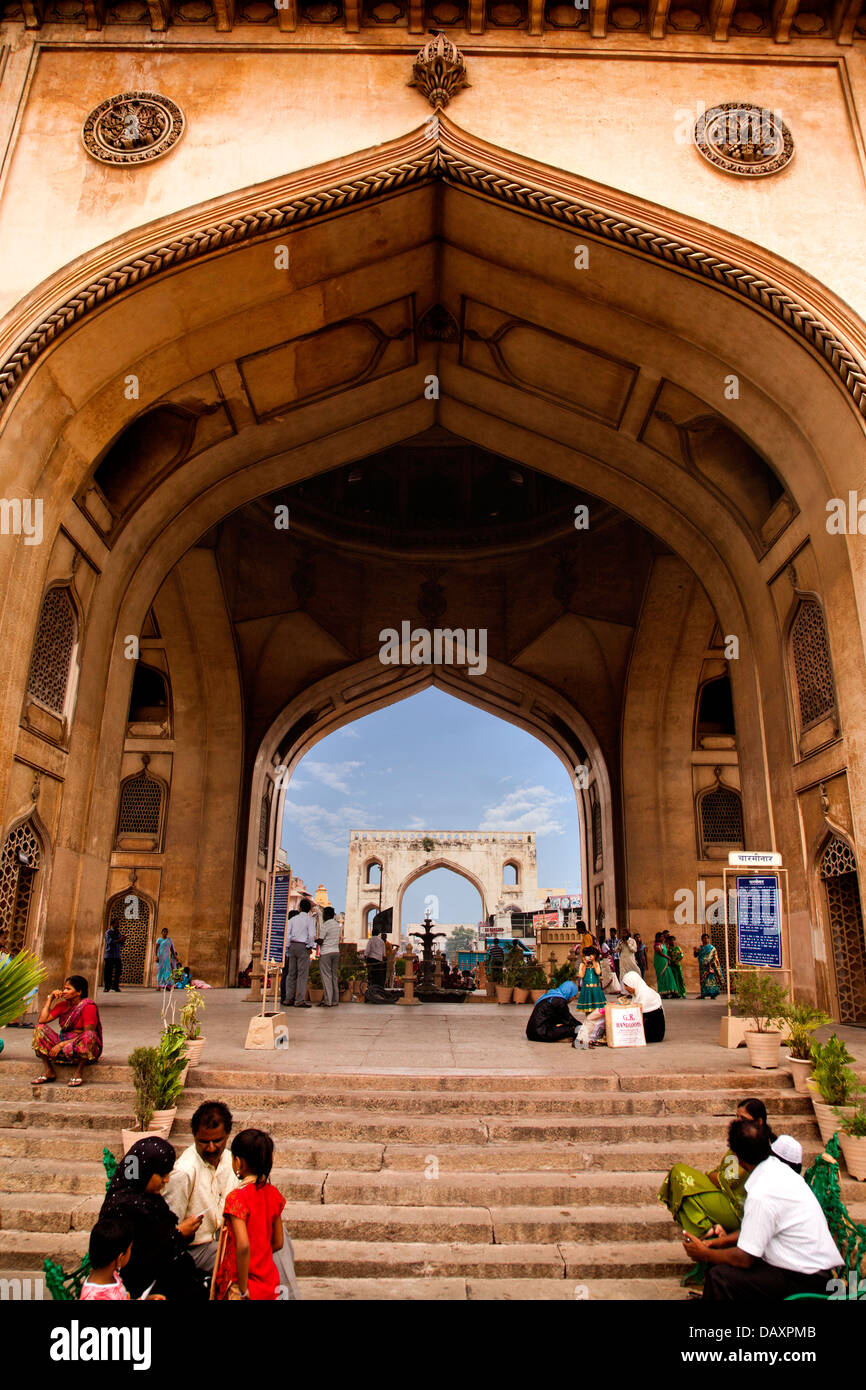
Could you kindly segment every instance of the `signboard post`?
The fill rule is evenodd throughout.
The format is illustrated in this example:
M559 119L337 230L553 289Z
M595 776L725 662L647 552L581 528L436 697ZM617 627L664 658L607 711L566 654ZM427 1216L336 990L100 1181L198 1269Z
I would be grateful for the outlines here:
M723 871L725 912L725 960L727 991L727 1015L721 1021L720 1045L728 1048L740 1046L744 1042L747 1020L732 1016L731 977L745 970L763 969L777 971L790 979L790 944L788 938L788 873L782 866L781 856L775 852L737 852L729 853L729 866ZM728 926L736 926L736 962L731 964Z
M277 1011L277 997L282 966L285 954L286 929L291 882L291 871L287 865L282 865L268 877L265 907L265 936L262 953L262 1001L260 1014L250 1019L245 1048L270 1050L289 1046L288 1032L285 1014ZM274 990L273 1011L268 1013L268 998L271 969L274 969Z

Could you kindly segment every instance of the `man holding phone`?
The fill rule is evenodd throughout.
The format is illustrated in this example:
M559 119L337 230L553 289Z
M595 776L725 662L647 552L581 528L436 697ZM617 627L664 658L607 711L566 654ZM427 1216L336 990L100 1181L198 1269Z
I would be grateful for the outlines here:
M222 1102L204 1102L195 1112L190 1123L194 1142L180 1156L170 1174L164 1194L165 1200L178 1219L180 1229L185 1236L192 1235L189 1252L198 1268L208 1273L212 1272L216 1255L218 1234L223 1217L223 1209L228 1192L238 1185L227 1146L232 1126L232 1114Z

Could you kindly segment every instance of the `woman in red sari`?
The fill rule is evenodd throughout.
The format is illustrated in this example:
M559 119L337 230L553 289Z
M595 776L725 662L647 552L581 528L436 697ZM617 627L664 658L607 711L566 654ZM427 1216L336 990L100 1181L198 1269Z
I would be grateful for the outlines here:
M54 1064L75 1065L75 1071L68 1087L77 1087L83 1084L82 1074L85 1066L97 1062L103 1051L102 1029L98 1008L88 996L88 983L83 977L75 975L67 978L62 990L52 991L42 1008L33 1036L33 1048L43 1065L43 1073L33 1081L34 1085L48 1084L58 1080ZM49 1026L54 1021L59 1029Z

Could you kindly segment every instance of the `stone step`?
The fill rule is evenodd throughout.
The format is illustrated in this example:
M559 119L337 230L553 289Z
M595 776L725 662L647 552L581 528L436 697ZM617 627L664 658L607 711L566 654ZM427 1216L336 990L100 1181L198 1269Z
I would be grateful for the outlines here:
M571 1174L455 1173L429 1178L422 1171L417 1173L395 1172L360 1174L341 1172L329 1173L324 1179L323 1191L325 1204L365 1206L435 1206L508 1207L514 1205L548 1207L562 1205L582 1207L618 1203L634 1206L655 1201L663 1173L577 1172ZM298 1187L293 1174L292 1187Z
M394 1143L428 1145L504 1143L513 1144L617 1144L637 1140L650 1143L706 1143L708 1135L718 1135L718 1144L724 1143L725 1122L733 1117L733 1108L675 1116L540 1116L392 1115L345 1111L299 1111L286 1114L276 1111L235 1112L236 1128L252 1125L269 1130L278 1148L285 1139L291 1143L306 1139L331 1142ZM0 1134L62 1132L64 1144L67 1132L74 1131L79 1139L91 1131L101 1137L112 1132L114 1145L120 1143L120 1130L131 1123L131 1112L93 1104L89 1108L45 1105L38 1101L13 1107L0 1106ZM808 1142L818 1142L818 1130L811 1113L779 1115L774 1108L770 1115L780 1129ZM170 1138L182 1148L189 1140L188 1120L178 1114Z
M662 1277L679 1279L690 1265L677 1241L646 1241L639 1244L606 1242L593 1245L571 1243L547 1244L420 1243L294 1239L295 1269L299 1277L456 1277L517 1278L562 1277L590 1279L636 1275L643 1278Z
M668 1212L658 1205L605 1207L572 1205L567 1207L521 1206L484 1207L442 1206L364 1206L330 1203L318 1206L287 1203L283 1218L294 1239L363 1239L373 1241L519 1243L539 1244L581 1238L587 1241L604 1241L676 1238L676 1230Z
M588 1289L577 1292L567 1280L533 1279L495 1280L447 1278L415 1279L299 1279L302 1298L308 1301L465 1301L573 1301L577 1298L599 1301L649 1300L666 1302L687 1300L689 1295L674 1284L638 1279L598 1280Z
M0 1193L0 1230L8 1234L22 1232L37 1232L65 1234L71 1231L82 1232L86 1244L87 1236L97 1218L102 1202L102 1195L75 1195L51 1192L47 1193Z
M247 1068L211 1067L206 1062L188 1071L188 1083L200 1089L217 1090L247 1089L264 1080L269 1090L320 1092L329 1089L343 1090L350 1084L354 1090L443 1091L452 1094L463 1091L509 1094L516 1088L522 1091L566 1092L585 1091L595 1094L601 1091L655 1092L659 1090L695 1090L734 1089L742 1095L771 1093L792 1089L793 1083L787 1070L759 1071L745 1064L718 1072L656 1072L593 1074L577 1070L572 1074L555 1075L519 1072L431 1071L428 1075L416 1070L410 1076L400 1071L311 1073L264 1069L260 1054L256 1065ZM109 1084L130 1087L130 1075L128 1065L108 1062L104 1056L96 1068L86 1074L88 1085ZM28 1085L31 1078L37 1074L38 1064L32 1057L25 1060L5 1057L0 1072L0 1095L8 1081ZM63 1074L55 1086L63 1088Z

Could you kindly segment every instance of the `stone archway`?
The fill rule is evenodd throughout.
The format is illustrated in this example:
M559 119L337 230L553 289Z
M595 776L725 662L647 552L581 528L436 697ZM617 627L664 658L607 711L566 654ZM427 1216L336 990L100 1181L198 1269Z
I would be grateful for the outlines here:
M53 278L2 324L4 416L0 470L45 503L45 546L4 546L0 571L8 599L0 632L11 680L0 698L3 804L8 825L34 766L45 767L44 816L61 871L53 877L49 921L63 924L45 944L52 969L96 959L105 899L134 865L110 858L119 780L140 751L125 729L132 672L123 650L128 636L143 635L155 605L169 656L178 717L173 741L158 745L172 787L164 851L153 851L146 881L205 967L227 979L246 928L247 844L278 747L260 750L278 715L330 680L338 714L372 656L369 632L334 634L315 619L314 594L297 590L291 625L303 662L297 690L282 670L267 700L248 672L268 646L268 617L228 611L218 529L243 511L246 526L278 491L436 429L542 476L581 486L625 557L624 518L637 526L648 564L633 576L638 613L630 624L580 599L566 562L544 581L560 606L549 642L501 623L497 670L534 682L535 699L510 710L567 748L561 708L576 710L591 727L608 711L599 765L610 764L610 845L593 856L644 933L665 922L674 891L704 874L694 846L694 778L682 760L710 630L738 636L739 660L732 665L737 765L749 846L781 849L791 869L796 978L808 989L815 977L799 816L817 797L817 777L833 773L857 844L866 841L866 773L847 750L864 736L861 695L866 669L856 593L866 562L852 542L827 535L822 499L858 487L863 444L865 326L809 275L734 236L496 149L441 120L435 140L420 131L326 169L256 188L130 234ZM785 709L789 685L781 629L792 585L823 597L838 692L839 727L802 756ZM86 627L75 709L68 729L22 712L38 610L47 588L71 583ZM195 426L187 443L146 470L147 484L114 513L94 476L113 442L146 409L185 410ZM775 473L781 493L758 522L735 494L733 434ZM328 724L329 705L306 705L287 749ZM294 269L287 281L268 279L276 238L291 236ZM575 279L571 253L575 230L593 245L592 282ZM135 362L120 360L112 347L128 313L135 313ZM719 398L720 366L741 380L736 411ZM405 684L371 675L372 699L387 703ZM131 366L144 387L135 405L122 392ZM510 708L491 673L484 698ZM322 354L330 373L312 372L306 351ZM431 373L441 389L429 399L420 387ZM294 376L283 369L290 357L311 369ZM166 276L176 313L165 315ZM32 322L33 304L52 306Z
M406 890L416 879L438 868L447 869L469 881L478 892L482 902L482 919L494 911L520 905L522 899L534 908L537 896L537 847L534 833L499 831L467 832L442 830L378 831L353 830L350 837L347 877L346 917L345 938L359 941L363 936L363 905L367 897L366 869L371 860L382 864L381 906L394 908L393 935L399 939L402 929L402 902ZM519 867L519 886L505 886L503 872L507 862Z

